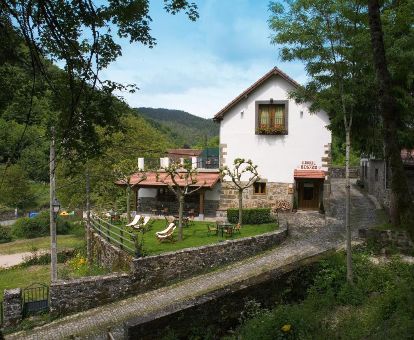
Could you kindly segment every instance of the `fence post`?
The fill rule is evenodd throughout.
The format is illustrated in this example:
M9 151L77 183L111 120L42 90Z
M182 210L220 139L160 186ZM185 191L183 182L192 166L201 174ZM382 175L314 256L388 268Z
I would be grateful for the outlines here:
M121 235L120 239L121 245L120 243L120 248L123 250L124 247L123 246L124 241L123 240L123 230L121 227L120 232L120 237Z
M107 227L107 239L109 243L110 241L110 233L111 235L110 228L111 224L109 223L108 222L106 229Z

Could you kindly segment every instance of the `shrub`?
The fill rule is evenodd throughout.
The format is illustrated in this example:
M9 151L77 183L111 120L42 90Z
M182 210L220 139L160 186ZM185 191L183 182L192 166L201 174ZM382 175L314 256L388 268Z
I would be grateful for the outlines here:
M50 231L50 226L49 211L44 211L35 217L31 218L24 217L17 220L12 228L12 233L15 237L20 238L34 238L49 235ZM63 218L57 217L57 234L68 234L71 227L69 222L62 219Z
M0 243L4 243L9 242L12 240L11 232L9 227L3 226L0 225Z
M262 224L272 222L275 220L271 216L271 208L253 208L249 209L242 209L242 224ZM238 223L239 211L240 210L232 208L227 210L227 218L230 223Z

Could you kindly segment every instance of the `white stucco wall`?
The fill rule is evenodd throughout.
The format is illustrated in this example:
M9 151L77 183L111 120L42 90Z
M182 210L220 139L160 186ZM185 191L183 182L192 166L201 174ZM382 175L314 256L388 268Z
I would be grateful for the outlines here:
M329 119L326 113L322 112L309 114L308 104L296 104L294 100L289 99L288 125L288 135L255 135L255 101L269 101L272 97L273 101L288 100L288 93L294 86L279 76L274 76L263 84L224 115L220 125L220 144L226 144L224 160L224 165L231 166L234 159L240 157L252 160L254 164L258 165L258 171L261 177L271 182L293 183L294 169L298 169L302 161L314 161L318 168L322 168L322 158L325 150L324 145L331 143L331 133L326 127L329 123ZM301 117L300 111L304 111Z

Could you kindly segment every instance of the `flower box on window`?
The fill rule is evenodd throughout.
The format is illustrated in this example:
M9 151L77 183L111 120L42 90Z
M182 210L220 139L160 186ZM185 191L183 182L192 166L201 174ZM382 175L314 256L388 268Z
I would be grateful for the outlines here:
M287 131L285 127L283 126L277 126L271 127L265 126L261 126L256 130L256 134L269 135L286 135L287 133Z

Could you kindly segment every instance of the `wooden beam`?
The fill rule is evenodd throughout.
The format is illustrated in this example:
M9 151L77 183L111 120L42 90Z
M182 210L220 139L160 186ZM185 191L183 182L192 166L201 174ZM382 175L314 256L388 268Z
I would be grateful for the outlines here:
M200 201L199 202L199 214L204 214L204 199L205 191L203 190L201 190L199 194Z

